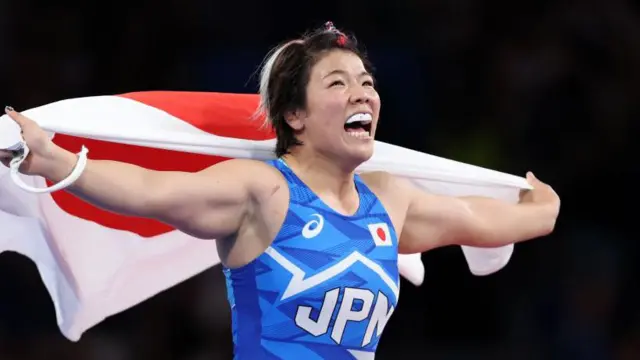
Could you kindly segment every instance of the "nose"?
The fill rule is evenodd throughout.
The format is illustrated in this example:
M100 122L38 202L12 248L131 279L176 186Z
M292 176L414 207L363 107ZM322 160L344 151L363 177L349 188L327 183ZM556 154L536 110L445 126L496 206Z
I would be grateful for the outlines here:
M351 95L350 99L352 103L358 104L369 103L371 100L371 96L366 90L363 86L357 86L352 88Z

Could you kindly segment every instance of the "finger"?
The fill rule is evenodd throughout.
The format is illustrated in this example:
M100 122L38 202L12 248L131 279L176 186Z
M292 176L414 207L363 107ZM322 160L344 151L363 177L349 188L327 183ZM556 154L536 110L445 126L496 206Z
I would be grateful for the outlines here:
M537 184L545 184L537 178L533 173L534 172L529 171L528 173L527 171L526 177L527 181L532 185Z
M16 111L10 106L6 106L5 109L5 113L11 118L21 127L28 124L31 120L25 116L20 113Z
M526 179L528 184L533 186L535 183L535 177L534 177L532 172L528 171L525 176Z

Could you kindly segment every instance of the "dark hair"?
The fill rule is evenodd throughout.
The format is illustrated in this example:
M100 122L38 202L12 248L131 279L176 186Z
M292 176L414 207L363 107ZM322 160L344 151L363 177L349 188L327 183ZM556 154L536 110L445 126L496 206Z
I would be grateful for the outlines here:
M354 36L345 34L335 29L331 23L327 23L324 27L313 32L305 34L302 38L284 43L272 50L265 61L261 72L260 85L261 104L260 111L266 116L266 120L275 130L277 141L275 152L278 157L288 154L291 148L303 144L300 140L296 138L294 129L289 126L285 119L286 112L305 109L307 104L307 88L312 67L329 51L335 49L341 49L352 52L361 58L367 71L372 72L372 67L365 54L358 46L357 41Z

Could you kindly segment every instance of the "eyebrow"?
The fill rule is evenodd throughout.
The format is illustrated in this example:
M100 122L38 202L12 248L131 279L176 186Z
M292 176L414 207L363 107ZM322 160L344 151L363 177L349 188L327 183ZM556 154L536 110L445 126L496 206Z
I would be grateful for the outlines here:
M330 76L338 74L347 74L347 71L337 69L330 72L322 78L324 79ZM373 78L373 75L370 73L366 71L362 71L359 75L358 73L358 77L361 77L368 76Z

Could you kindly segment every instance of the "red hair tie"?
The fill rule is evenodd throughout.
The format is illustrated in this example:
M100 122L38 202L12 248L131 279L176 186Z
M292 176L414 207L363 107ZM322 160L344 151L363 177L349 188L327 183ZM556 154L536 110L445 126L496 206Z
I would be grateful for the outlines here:
M347 38L344 34L335 28L334 24L330 21L329 21L325 23L325 27L326 31L332 32L336 33L338 37L337 38L336 43L340 46L342 47L346 45L348 39Z

